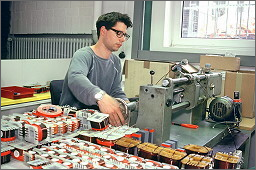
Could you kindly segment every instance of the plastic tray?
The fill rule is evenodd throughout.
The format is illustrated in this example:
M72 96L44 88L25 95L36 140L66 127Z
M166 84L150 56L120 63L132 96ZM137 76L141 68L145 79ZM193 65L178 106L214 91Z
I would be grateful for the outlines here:
M22 87L16 86L11 86L7 87L2 87L1 90L1 97L12 99L20 99L22 98L33 97L34 91L34 89Z

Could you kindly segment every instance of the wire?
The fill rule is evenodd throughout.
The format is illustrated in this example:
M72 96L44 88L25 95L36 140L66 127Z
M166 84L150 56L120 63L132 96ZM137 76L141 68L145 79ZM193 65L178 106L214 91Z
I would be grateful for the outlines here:
M167 73L162 76L156 83L155 85L157 85L157 83L163 79L165 77L166 79L166 76L170 73L171 69L167 72Z

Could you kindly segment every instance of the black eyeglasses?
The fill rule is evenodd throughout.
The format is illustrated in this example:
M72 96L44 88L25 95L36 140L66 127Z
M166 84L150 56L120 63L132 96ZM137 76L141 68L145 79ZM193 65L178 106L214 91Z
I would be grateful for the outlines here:
M115 32L116 32L116 36L119 38L122 38L124 35L126 41L127 40L131 37L128 35L128 34L118 30L111 28L110 29Z

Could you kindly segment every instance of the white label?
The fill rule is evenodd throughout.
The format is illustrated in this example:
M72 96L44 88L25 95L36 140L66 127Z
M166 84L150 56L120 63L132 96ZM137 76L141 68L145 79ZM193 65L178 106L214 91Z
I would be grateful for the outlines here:
M19 157L20 155L19 151L17 150L15 150L14 153L14 157Z

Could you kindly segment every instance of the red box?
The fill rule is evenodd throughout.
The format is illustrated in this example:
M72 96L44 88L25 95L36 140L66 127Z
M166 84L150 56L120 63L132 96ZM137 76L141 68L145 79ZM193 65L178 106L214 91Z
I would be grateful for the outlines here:
M1 97L12 99L19 99L29 97L33 97L34 91L34 89L21 87L17 86L12 86L8 87L2 87L1 90Z

